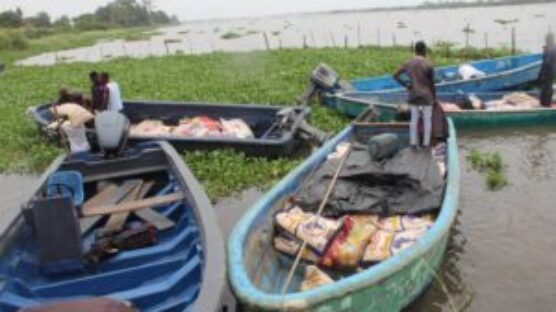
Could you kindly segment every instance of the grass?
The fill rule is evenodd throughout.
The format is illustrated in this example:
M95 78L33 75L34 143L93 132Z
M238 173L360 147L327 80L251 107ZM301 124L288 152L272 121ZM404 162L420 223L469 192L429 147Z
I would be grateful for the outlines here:
M471 150L467 156L467 161L471 164L472 168L486 174L486 181L487 187L491 190L498 190L508 185L508 182L506 178L503 173L504 168L504 164L501 155L497 152L491 153L483 152L476 150Z
M0 161L0 172L40 171L46 167L62 150L39 134L35 126L25 115L27 107L54 99L59 88L65 85L88 91L88 71L109 71L121 87L124 97L128 99L144 99L238 103L265 103L273 105L291 105L306 86L308 74L319 62L327 63L341 73L344 79L390 73L411 55L407 48L385 48L363 47L355 49L332 48L295 50L284 49L279 51L239 53L217 53L201 55L178 55L141 59L121 58L92 64L86 63L61 64L49 67L25 67L13 66L0 76ZM229 151L210 153L189 153L184 156L213 199L252 186L266 187L300 163L301 159L287 159L269 160L249 157ZM345 127L349 120L330 110L313 105L311 123L325 131L336 132ZM455 51L450 58L435 54L431 55L438 66L468 61Z

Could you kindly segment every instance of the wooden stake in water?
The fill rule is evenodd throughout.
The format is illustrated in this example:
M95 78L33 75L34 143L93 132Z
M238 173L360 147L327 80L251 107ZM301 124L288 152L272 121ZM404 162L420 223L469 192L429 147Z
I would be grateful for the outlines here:
M511 32L511 54L514 55L516 54L516 31L515 27L512 27Z
M362 44L361 39L361 28L359 22L357 25L357 33L358 47L361 47Z
M344 48L347 49L349 44L348 43L348 38L347 34L345 34L344 39Z
M317 212L316 217L320 217L330 197L341 172L344 166L347 159L351 152L353 144L350 144L344 155L343 155L331 181L326 192ZM298 250L295 259L291 268L288 274L285 282L281 291L281 296L284 296L291 282L294 273L300 261L302 252L304 251L307 245L307 243L304 239L301 246Z
M267 34L266 32L263 32L263 35L265 43L266 49L267 51L270 50L270 46Z

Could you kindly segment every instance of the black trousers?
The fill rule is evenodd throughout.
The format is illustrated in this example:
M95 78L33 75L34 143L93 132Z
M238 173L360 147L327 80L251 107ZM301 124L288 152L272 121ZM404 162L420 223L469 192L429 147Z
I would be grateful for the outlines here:
M553 89L553 81L551 80L545 80L547 81L542 81L540 85L541 89L540 100L540 104L545 107L549 107L552 105Z

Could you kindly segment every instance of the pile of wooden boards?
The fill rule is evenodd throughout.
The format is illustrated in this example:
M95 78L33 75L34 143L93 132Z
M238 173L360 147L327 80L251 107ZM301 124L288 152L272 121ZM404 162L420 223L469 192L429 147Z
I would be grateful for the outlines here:
M151 208L160 205L176 202L183 199L183 194L179 192L167 195L144 198L154 186L154 182L137 179L124 181L120 186L113 183L109 183L94 196L84 203L82 210L83 217L80 220L81 233L84 234L94 227L104 217L108 218L102 231L108 233L113 233L121 231L124 227L127 220L132 213L142 220L153 225L160 231L166 230L173 227L176 223Z

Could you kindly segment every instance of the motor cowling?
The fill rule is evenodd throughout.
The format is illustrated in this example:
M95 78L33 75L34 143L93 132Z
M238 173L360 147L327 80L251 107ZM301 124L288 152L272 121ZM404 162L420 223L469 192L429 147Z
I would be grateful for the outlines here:
M118 112L110 111L103 111L95 117L95 125L98 144L101 150L108 154L120 154L123 150L127 141L127 138L129 133L130 123L126 116Z

